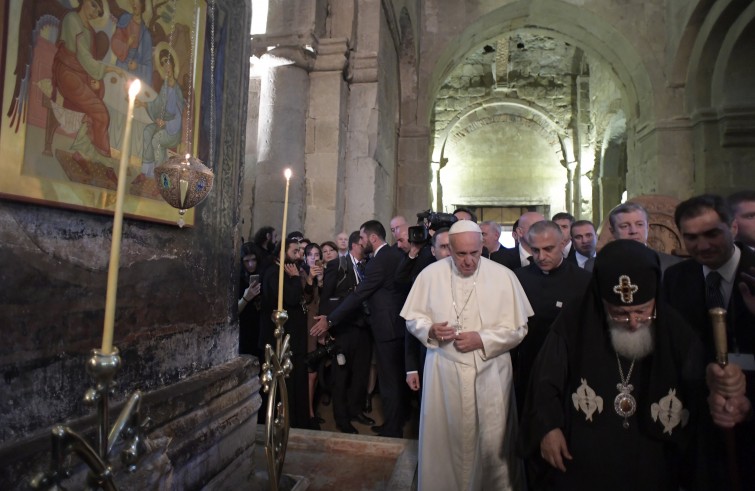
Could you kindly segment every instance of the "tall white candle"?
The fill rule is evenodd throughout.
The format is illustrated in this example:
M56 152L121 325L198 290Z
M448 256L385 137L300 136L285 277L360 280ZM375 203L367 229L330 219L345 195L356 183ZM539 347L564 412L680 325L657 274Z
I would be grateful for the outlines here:
M290 169L286 169L284 173L286 180L286 184L284 202L284 206L282 230L280 240L281 245L279 259L279 274L278 297L277 311L283 311L283 287L284 271L286 248L286 230L288 206L289 184L292 173Z
M129 99L124 135L122 142L121 157L119 167L118 179L112 236L111 252L108 272L104 327L101 352L109 355L112 351L114 329L114 323L120 255L122 233L123 211L127 174L127 170L130 154L131 130L135 99L141 88L140 79L135 79L130 85L128 93Z

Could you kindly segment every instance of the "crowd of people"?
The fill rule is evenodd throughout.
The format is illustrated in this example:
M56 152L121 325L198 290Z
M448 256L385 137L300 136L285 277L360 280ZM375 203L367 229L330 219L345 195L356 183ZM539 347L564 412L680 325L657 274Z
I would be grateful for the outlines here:
M695 196L677 205L674 218L689 258L657 252L648 244L649 214L639 203L627 202L612 209L604 225L614 238L598 252L596 225L561 212L550 219L534 211L525 212L513 226L514 248L501 245L502 226L494 221L479 222L472 210L461 208L417 233L401 215L390 220L390 238L381 222L369 219L351 234L342 233L319 245L294 232L279 241L274 228L264 227L243 247L239 306L240 352L261 356L264 344L273 344L271 315L277 304L280 242L285 248L283 308L288 311L294 369L287 383L292 427L319 428L318 400L331 399L337 430L357 434L353 422L369 425L378 436L403 437L412 392L420 395L418 489L752 489L755 483L755 279L755 192L746 191L724 198L714 195ZM709 309L725 308L726 332L716 340ZM368 416L376 377L383 419L379 425Z

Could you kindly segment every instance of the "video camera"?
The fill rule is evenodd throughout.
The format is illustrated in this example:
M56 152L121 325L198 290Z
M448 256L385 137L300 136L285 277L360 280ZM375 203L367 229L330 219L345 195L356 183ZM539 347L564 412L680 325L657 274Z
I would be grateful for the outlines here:
M316 371L321 363L327 359L336 358L338 365L344 365L346 361L345 357L340 347L336 343L334 338L329 336L324 345L322 345L313 351L306 354L305 357L305 363L310 371Z
M458 220L454 214L434 212L430 209L417 213L418 225L408 228L408 241L411 243L420 244L426 242L429 238L428 230L437 230L441 228L448 228Z

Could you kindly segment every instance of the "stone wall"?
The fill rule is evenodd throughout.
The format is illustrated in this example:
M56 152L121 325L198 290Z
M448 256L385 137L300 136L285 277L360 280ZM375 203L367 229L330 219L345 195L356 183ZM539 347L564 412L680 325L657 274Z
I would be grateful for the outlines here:
M193 229L124 219L114 344L120 351L124 366L116 377L115 403L137 388L151 394L166 390L180 382L233 362L237 357L238 322L236 312L240 241L239 202L244 144L244 128L248 78L248 32L250 9L247 2L219 1L219 29L226 37L223 44L234 47L225 60L219 109L224 117L218 124L220 138L214 158L208 158L207 148L200 149L199 157L214 165L215 185L207 200L198 207ZM92 348L100 348L113 217L3 200L0 204L0 287L0 318L6 342L0 346L0 367L3 373L0 395L0 461L18 457L16 448L36 447L40 464L49 456L49 432L52 425L85 417L93 410L83 406L82 397L91 383L83 368ZM16 473L0 476L0 487L7 490L21 485L36 470L31 459L14 467ZM208 412L194 420L197 426L213 424ZM181 453L193 451L189 447L175 450L175 458L182 459ZM245 369L246 379L252 379L254 370ZM201 415L203 402L196 402Z

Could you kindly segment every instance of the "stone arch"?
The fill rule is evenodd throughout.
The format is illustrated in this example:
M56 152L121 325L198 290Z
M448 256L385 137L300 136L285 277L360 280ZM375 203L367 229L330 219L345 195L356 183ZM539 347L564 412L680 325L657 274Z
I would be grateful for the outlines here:
M433 161L441 162L444 157L444 150L447 142L461 137L460 133L471 127L500 122L504 122L507 118L511 122L522 124L544 137L554 147L554 152L562 162L567 162L564 153L564 140L566 136L554 121L553 117L542 108L528 101L518 100L500 100L493 102L481 102L468 106L448 123L436 140L438 144L433 154ZM460 127L463 121L466 126Z
M423 55L423 69L420 74L418 97L418 119L421 125L430 125L433 118L433 108L442 84L469 53L489 41L511 32L523 31L553 38L576 47L592 59L605 66L607 73L613 74L627 123L626 138L623 149L627 154L626 160L651 168L659 164L658 134L653 131L656 121L654 88L650 73L639 51L614 25L588 9L559 0L545 0L538 2L520 0L495 8L481 7L468 15L453 38L439 37L443 40ZM574 160L576 142L572 131L563 125L559 140L570 172L564 178L568 203L576 203L572 194L575 190ZM433 156L425 163L435 170L443 163L439 156L445 151L441 148L447 140L436 136L431 142ZM636 170L637 175L655 175L655 173ZM585 189L586 193L594 196L595 190Z
M708 10L700 28L693 31L696 35L694 44L688 55L682 53L678 60L679 65L686 63L687 70L686 77L686 107L695 118L700 111L704 112L721 101L721 92L729 75L742 56L742 48L747 46L752 47L752 31L755 18L755 4L750 3L743 6L741 2L727 1L716 3ZM751 65L751 56L745 62L745 66ZM744 96L752 98L752 92L748 91Z
M568 175L565 166L564 148L566 136L554 121L553 117L535 104L517 99L511 100L478 103L470 106L450 120L437 139L439 170L438 205L447 212L456 204L491 206L523 206L552 205L561 210L566 204L563 194L563 183Z
M755 182L755 171L751 164L755 149L755 94L751 91L755 83L755 73L751 70L752 53L755 49L755 3L738 1L718 1L706 12L687 60L680 60L678 64L687 61L687 89L685 101L686 109L691 118L695 145L693 152L695 180L694 189L695 193L707 192L727 194L740 189L753 186Z
M433 102L441 84L468 51L485 40L497 37L504 33L522 28L547 35L577 45L590 55L607 63L623 84L622 89L627 102L627 116L639 126L654 120L653 98L644 96L652 93L652 85L642 60L630 42L626 39L609 24L596 15L575 5L557 0L546 0L535 5L526 0L520 0L484 13L455 38L450 40L435 61L434 68L425 83L419 83L428 87L422 101L425 120L430 121Z

